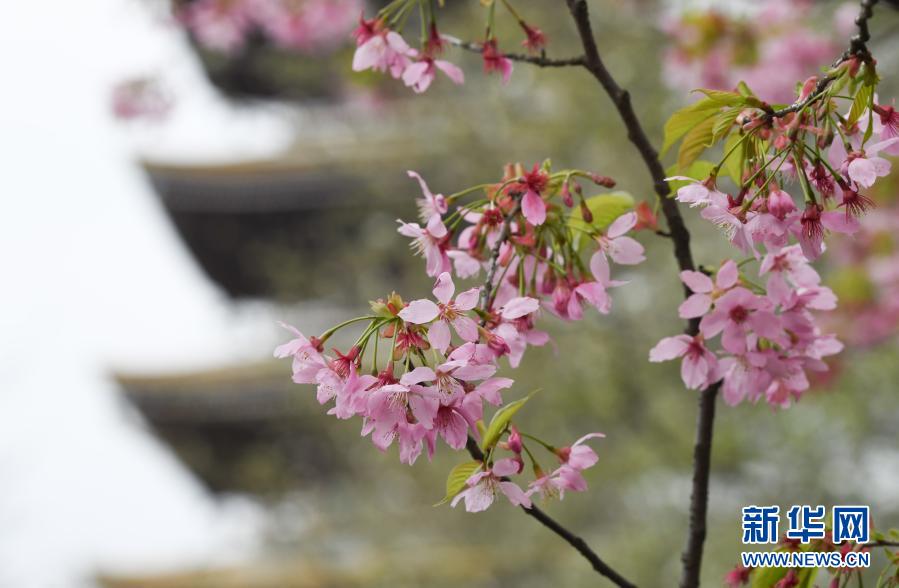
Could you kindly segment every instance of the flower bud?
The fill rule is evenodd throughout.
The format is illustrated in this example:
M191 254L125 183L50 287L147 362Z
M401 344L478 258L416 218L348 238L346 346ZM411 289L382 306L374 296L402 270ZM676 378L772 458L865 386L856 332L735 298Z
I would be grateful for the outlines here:
M593 222L593 215L589 208L584 200L581 200L580 205L580 210L582 218L588 224Z
M795 204L791 196L786 192L775 186L769 193L767 199L767 207L769 212L781 221L789 214L796 210Z
M520 433L516 427L513 424L510 428L510 434L507 441L507 448L517 454L521 453L523 445L522 444L522 438Z
M562 200L566 207L571 208L575 205L569 188L568 182L565 182L562 187L561 192L561 196Z
M610 177L601 175L594 173L590 173L590 177L593 182L598 185L604 187L609 188L613 188L616 184L615 180Z

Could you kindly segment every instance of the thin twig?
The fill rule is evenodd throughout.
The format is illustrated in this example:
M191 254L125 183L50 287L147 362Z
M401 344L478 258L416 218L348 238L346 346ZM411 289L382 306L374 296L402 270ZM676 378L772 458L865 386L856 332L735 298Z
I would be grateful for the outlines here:
M619 588L636 588L636 585L626 579L597 555L584 540L567 529L535 505L529 508L521 507L524 512L558 535L573 547L586 559L590 562L594 570L608 579ZM473 459L483 461L485 456L475 440L469 436L466 447Z
M861 0L859 14L854 21L858 29L858 33L851 38L849 48L832 64L831 69L835 69L853 56L857 56L866 61L870 60L870 53L867 47L867 43L870 39L870 34L868 26L868 22L873 15L873 8L880 0ZM782 118L791 113L801 111L811 104L821 99L829 85L839 76L832 72L818 81L814 89L807 97L779 110L766 113L765 119L769 121L775 118Z
M580 56L569 58L557 59L549 58L542 51L539 55L504 53L503 56L513 61L527 63L541 67L557 67L580 66L584 66L584 57ZM465 41L444 37L450 44L468 51L480 54L483 53L484 48L483 44Z

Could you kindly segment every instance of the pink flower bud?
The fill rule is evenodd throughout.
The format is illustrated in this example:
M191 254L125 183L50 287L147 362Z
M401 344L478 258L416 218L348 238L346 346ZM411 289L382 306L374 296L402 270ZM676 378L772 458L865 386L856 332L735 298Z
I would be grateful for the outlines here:
M770 213L780 220L784 220L787 215L795 211L796 207L792 198L789 194L775 186L769 193L767 200L767 208Z
M561 197L563 202L568 208L572 208L574 205L573 197L571 195L568 183L567 182L563 184L561 191Z
M507 441L507 448L517 454L520 454L522 450L522 438L520 433L514 425L510 427L511 431Z
M603 187L609 188L613 188L616 184L615 180L610 177L601 175L595 173L591 173L590 176L591 180L596 184Z

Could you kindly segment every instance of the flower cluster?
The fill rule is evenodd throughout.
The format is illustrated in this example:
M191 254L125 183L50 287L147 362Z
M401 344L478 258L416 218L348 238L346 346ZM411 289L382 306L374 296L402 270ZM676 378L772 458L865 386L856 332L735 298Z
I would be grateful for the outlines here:
M789 101L794 93L795 81L814 71L838 53L838 46L831 35L823 34L820 20L815 18L813 2L799 1L786 3L775 0L764 0L748 13L730 14L720 9L692 11L666 18L661 26L671 41L664 54L664 73L667 84L684 92L698 87L726 90L734 88L739 81L744 81L758 92L774 101ZM842 38L850 36L857 7L853 4L848 4L836 12L832 29Z
M828 368L821 359L839 352L843 348L833 335L822 334L815 321L814 312L836 308L836 298L829 288L820 285L820 277L809 264L797 244L765 255L759 271L760 277L767 278L766 286L762 287L741 276L736 263L729 259L716 271L714 280L702 272L683 271L680 278L693 293L679 308L680 317L688 319L701 318L697 336L680 335L663 339L650 353L650 361L662 361L682 357L682 378L690 389L703 389L723 378L723 397L728 404L735 405L745 400L756 401L763 399L773 406L786 407L809 388L806 370L823 371ZM709 349L709 342L720 335L720 350L716 353Z
M287 50L313 53L331 49L341 44L363 6L361 0L196 0L184 5L177 14L179 20L205 48L224 53L235 53L244 48L249 38L255 34L261 34L274 45Z
M879 155L899 148L895 110L877 102L875 90L878 80L873 59L860 53L848 57L820 78L814 77L801 84L796 103L779 111L756 97L744 83L738 92L704 91L707 97L675 114L671 121L687 126L679 160L682 169L700 167L710 171L703 180L677 175L668 180L681 182L676 200L701 209L700 216L720 228L735 247L747 257L739 266L759 262L757 276L768 281L763 285L755 284L729 259L715 271L715 280L700 272L682 272L681 278L693 295L680 306L681 318L698 319L698 335L664 338L649 354L653 362L683 357L682 378L689 388L703 389L722 379L725 399L731 404L763 398L772 405L786 407L809 387L806 371L827 369L821 358L838 353L843 347L832 335L823 334L814 312L834 310L837 299L809 264L825 251L825 239L830 231L851 235L860 230L860 219L874 204L864 193L890 171L890 163ZM708 133L708 143L724 142L725 154L718 164L692 163L690 135ZM737 187L729 193L720 186L725 169ZM721 335L721 348L715 353L707 347L710 339ZM850 106L842 111L841 100L850 100ZM800 205L791 192L801 195Z
M519 165L508 167L502 182L477 186L449 196L433 193L417 172L408 173L420 183L419 213L422 224L401 222L399 233L413 239L413 248L425 258L427 274L435 278L432 297L405 302L397 293L372 303L372 314L342 323L311 339L287 325L296 337L275 350L276 357L292 359L294 383L316 385L318 402L331 405L328 412L340 419L361 418L361 431L381 451L396 442L402 463L413 464L424 451L430 460L440 440L454 451L476 442L485 459L460 465L450 477L457 480L446 500L464 501L467 511L485 510L499 493L517 505L531 506L530 495L563 497L566 491L584 491L587 486L581 472L597 463L597 455L585 442L602 434L589 434L568 447L557 448L516 428L511 419L527 398L504 405L502 395L515 381L497 375L499 359L505 356L517 367L528 345L545 345L549 336L534 326L542 307L566 319L582 318L585 304L608 314L612 303L605 289L623 283L611 279L610 261L632 265L643 260L643 247L627 234L638 221L627 196L605 195L584 199L579 178L610 188L615 183L609 178L576 169L553 173L547 163L526 171ZM357 322L368 324L348 351L325 352L325 342L338 330ZM551 453L558 466L545 473L524 439L535 442ZM483 267L488 275L481 285L457 293L452 273L461 279L477 276ZM530 460L534 479L525 490L509 478L524 472L525 455ZM480 191L485 195L457 207L457 200ZM484 420L485 405L499 407L487 425ZM365 370L366 353L371 359Z
M446 197L432 192L416 172L408 173L420 182L419 223L400 221L399 233L412 239L412 248L426 259L426 273L433 277L452 270L460 278L475 277L497 260L495 271L488 275L490 290L484 320L493 346L509 349L512 366L517 365L527 345L543 345L547 340L545 333L533 330L533 321L519 319L513 324L502 316L510 301L524 294L540 301L544 308L563 319L574 320L582 319L584 307L592 307L604 314L610 312L612 302L607 290L625 283L611 278L610 261L624 265L636 265L645 259L643 246L627 234L638 224L637 214L626 210L631 206L629 197L621 194L584 197L579 178L603 187L614 187L612 178L579 170L551 171L548 162L527 171L520 166L508 166L502 182L487 184ZM476 190L484 190L485 197L449 212L449 203Z
M354 71L372 70L390 74L394 79L401 79L405 85L417 93L425 92L435 79L437 71L441 71L456 84L464 84L464 74L460 68L440 57L447 45L461 45L457 39L441 34L438 30L436 10L431 3L414 0L401 0L389 4L372 19L361 18L358 26L353 33L357 46L353 62ZM495 3L490 3L488 10L487 32L484 41L475 48L482 54L484 73L498 73L505 84L509 81L513 68L513 63L499 48L493 25L495 8ZM522 44L529 52L541 51L546 46L546 38L542 31L521 18L508 1L503 4L515 19L526 36ZM419 49L412 48L401 34L401 26L405 21L410 11L417 7L422 25L422 32Z

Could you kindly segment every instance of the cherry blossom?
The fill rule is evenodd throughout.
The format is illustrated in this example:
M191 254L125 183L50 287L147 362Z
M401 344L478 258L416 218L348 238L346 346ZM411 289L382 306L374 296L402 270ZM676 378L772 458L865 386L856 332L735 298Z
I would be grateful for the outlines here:
M476 306L480 290L475 288L462 292L454 301L452 298L455 286L449 273L444 271L438 277L433 292L438 304L426 299L413 301L399 313L400 318L414 324L426 324L433 322L428 331L428 338L432 346L444 353L448 347L451 339L450 325L464 341L476 341L479 337L477 325L466 313Z
M467 488L458 494L452 501L451 506L455 507L460 501L464 501L467 512L481 512L490 507L499 493L503 494L513 505L528 508L532 506L530 499L518 485L512 482L503 480L506 476L517 474L520 469L519 463L511 458L506 458L496 462L491 469L475 473L466 482Z
M682 357L681 376L686 386L691 389L703 390L713 383L718 380L718 361L715 355L707 349L701 336L691 337L687 335L679 335L662 339L650 352L649 358L650 362L660 362Z

